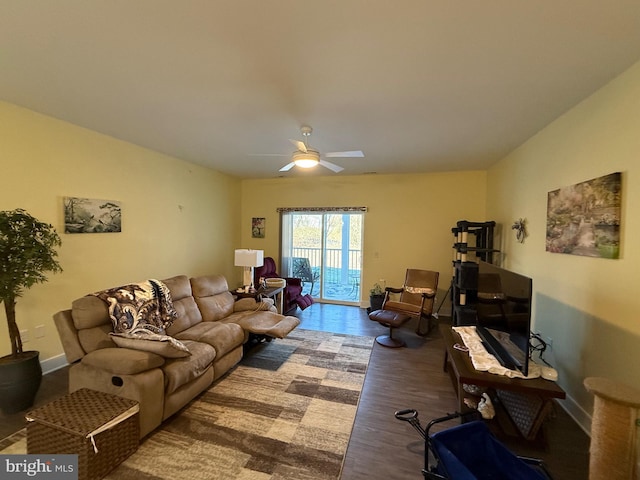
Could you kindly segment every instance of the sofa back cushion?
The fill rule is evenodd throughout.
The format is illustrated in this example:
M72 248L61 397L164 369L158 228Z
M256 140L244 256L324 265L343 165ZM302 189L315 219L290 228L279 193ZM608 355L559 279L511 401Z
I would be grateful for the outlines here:
M72 316L75 327L79 330L95 327L105 324L112 324L109 315L108 306L104 301L93 295L88 295L72 301Z
M170 290L173 305L178 314L177 319L166 330L167 335L173 336L202 321L202 317L193 297L191 284L186 274L177 276L162 280Z
M78 332L78 339L83 350L87 353L91 352L100 348L115 347L109 335L112 330L112 323L109 316L108 307L106 303L97 297L92 295L88 295L72 301L71 315L74 325Z
M194 298L204 321L217 321L227 317L233 313L235 299L229 291L228 285L225 277L221 275L211 275L191 278L191 285Z
M88 353L101 348L116 347L115 343L111 339L109 333L113 331L113 326L109 314L108 305L95 295L87 295L72 302L71 314L75 328L77 329L78 339L83 350ZM162 281L169 289L175 309L178 313L178 317L167 330L167 335L174 335L197 323L202 322L202 317L192 296L189 278L185 275L170 278Z

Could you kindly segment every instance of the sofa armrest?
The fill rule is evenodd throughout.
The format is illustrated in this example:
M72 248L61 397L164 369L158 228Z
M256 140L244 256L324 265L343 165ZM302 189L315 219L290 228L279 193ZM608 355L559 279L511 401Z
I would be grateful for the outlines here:
M69 363L73 363L82 358L86 354L79 341L77 329L75 327L71 314L71 309L57 312L53 317L55 325L62 343L66 358Z
M163 357L154 353L126 348L103 348L91 352L84 356L81 361L82 364L117 375L133 375L162 366L166 362Z

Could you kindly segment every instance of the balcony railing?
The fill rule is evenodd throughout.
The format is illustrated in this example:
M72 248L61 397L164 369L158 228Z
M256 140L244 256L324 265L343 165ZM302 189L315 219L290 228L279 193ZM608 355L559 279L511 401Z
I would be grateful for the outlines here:
M322 261L322 248L292 248L292 257L308 257L313 273L319 278L324 274L322 281L324 288L323 298L350 301L358 301L360 297L360 280L362 260L362 250L350 249L346 252L341 249L326 249L324 255L324 271L321 271ZM315 286L320 284L319 279L314 286L313 296L319 296L319 289ZM305 285L305 293L309 293L310 285Z

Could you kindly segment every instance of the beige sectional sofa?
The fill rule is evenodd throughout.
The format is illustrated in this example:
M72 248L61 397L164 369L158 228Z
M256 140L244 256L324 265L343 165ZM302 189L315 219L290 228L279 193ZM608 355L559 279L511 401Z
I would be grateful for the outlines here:
M178 317L165 333L182 342L189 350L188 356L175 358L167 354L117 346L112 339L112 324L106 303L93 294L74 300L71 309L55 313L54 319L68 361L71 365L69 372L69 391L87 388L117 395L138 401L140 405L140 437L145 436L214 382L240 361L243 355L243 346L252 334L278 338L283 338L300 323L298 318L278 314L268 303L257 303L251 298L236 302L228 287L226 279L220 275L191 278L182 275L163 280L169 289Z

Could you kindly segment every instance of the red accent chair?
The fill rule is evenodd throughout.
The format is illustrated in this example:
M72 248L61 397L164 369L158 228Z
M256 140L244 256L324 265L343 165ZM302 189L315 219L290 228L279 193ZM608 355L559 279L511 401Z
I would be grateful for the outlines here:
M267 279L270 278L282 278L287 282L284 290L283 307L283 314L287 315L293 313L299 305L302 309L306 308L314 302L310 295L301 295L302 289L302 280L298 278L280 276L276 271L276 263L272 257L265 257L263 267L254 267L254 285L258 285L260 277Z

